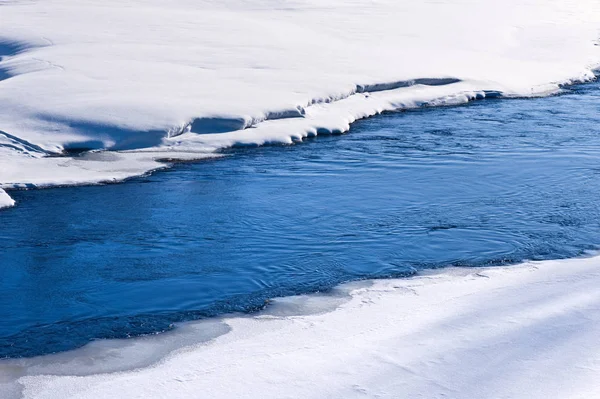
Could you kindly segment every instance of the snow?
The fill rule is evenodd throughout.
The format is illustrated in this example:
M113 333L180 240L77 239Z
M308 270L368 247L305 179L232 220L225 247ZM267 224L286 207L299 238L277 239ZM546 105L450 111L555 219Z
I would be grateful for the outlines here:
M22 393L24 398L111 398L115 397L224 398L364 398L443 398L584 398L597 397L600 392L600 347L596 344L600 329L600 257L570 260L534 262L508 267L467 269L452 268L423 274L412 278L355 283L340 288L333 295L277 299L263 313L250 317L240 316L189 324L168 334L123 341L101 341L75 352L34 359L0 362L0 384L5 383L5 392ZM148 352L164 354L167 349L173 352L161 359L131 360ZM200 331L206 332L194 343L191 338Z
M434 105L455 104L489 96L530 96L556 93L563 84L591 79L600 61L600 3L595 0L416 1L402 0L355 1L327 0L180 0L167 2L156 0L0 0L0 208L14 203L3 189L118 181L167 166L169 162L218 156L218 150L235 145L290 144L314 135L346 132L353 121L388 110ZM592 258L487 269L450 269L405 280L375 280L370 286L350 285L333 297L280 299L263 314L188 325L172 333L121 342L101 341L73 353L0 363L0 396L10 398L192 397L229 398L335 397L570 398L594 397L599 395L600 350L595 344L600 333L600 259ZM314 313L292 315L303 308Z
M557 92L560 84L593 78L592 69L600 64L600 49L597 45L600 7L597 1L505 1L497 4L482 0L419 2L409 1L273 0L245 1L179 0L166 3L158 0L50 0L38 1L13 0L0 2L0 184L3 188L57 184L86 183L117 180L164 166L156 162L162 158L198 159L227 146L294 142L315 134L345 132L354 120L392 109L466 101L487 95L528 96ZM49 161L48 155L88 149L120 151L112 167L103 162L86 162L71 156Z
M9 207L14 206L15 202L3 189L0 189L0 209L7 207Z

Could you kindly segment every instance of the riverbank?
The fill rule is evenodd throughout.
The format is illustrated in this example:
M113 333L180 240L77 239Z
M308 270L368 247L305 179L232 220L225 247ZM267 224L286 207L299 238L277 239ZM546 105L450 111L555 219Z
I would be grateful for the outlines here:
M595 341L600 331L600 259L596 258L535 262L508 267L468 269L452 268L404 279L374 281L372 285L349 288L350 300L328 313L288 316L283 312L222 319L232 331L205 343L179 350L150 367L108 374L83 376L52 376L53 365L37 370L38 375L19 378L24 398L92 398L135 397L278 398L287 397L320 398L330 397L359 398L366 397L487 398L574 398L593 397L599 393L600 349ZM119 353L86 353L86 357L78 359L76 350L70 361L98 364L117 357ZM28 370L12 367L13 375L27 374ZM64 358L55 368L68 367L69 360ZM299 304L303 297L293 299Z
M140 0L135 2L54 0L41 3L5 1L0 11L5 22L0 29L0 171L0 187L6 189L117 181L163 167L162 159L202 159L220 149L239 145L290 144L318 135L346 132L354 121L387 111L430 105L457 104L484 97L540 96L559 92L561 85L591 80L600 61L598 2L582 1L575 6L569 1L491 4L481 1L419 3L387 0L374 3L322 2L305 1L282 7L265 0L251 4L241 1L179 1L166 4L153 0ZM77 156L90 150L114 150L105 153Z
M0 189L0 209L13 206L15 202L4 190Z

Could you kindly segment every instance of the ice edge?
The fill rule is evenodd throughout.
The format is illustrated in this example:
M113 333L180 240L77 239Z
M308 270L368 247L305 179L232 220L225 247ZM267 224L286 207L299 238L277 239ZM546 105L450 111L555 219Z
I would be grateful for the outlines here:
M144 162L137 165L137 171L128 170L127 175L119 174L118 166L113 164L112 172L98 177L89 172L76 178L66 177L61 180L35 181L34 177L26 178L15 181L0 181L0 187L5 189L44 188L120 182L166 168L179 161L198 161L219 156L218 151L227 148L244 146L287 145L301 142L305 139L319 135L342 134L348 132L354 122L386 112L417 108L466 104L471 101L489 98L517 98L546 96L558 93L562 88L594 80L598 75L599 66L583 69L580 76L531 88L528 94L509 92L491 82L464 81L454 77L432 78L419 78L381 83L357 84L348 92L342 92L322 98L313 98L306 105L277 111L266 111L262 116L198 117L182 125L162 132L156 130L151 132L163 137L159 146L124 148L92 148L75 151L67 146L63 153L54 153L0 130L0 134L13 144L0 144L0 148L14 147L29 156L32 161L50 160L58 155L61 165L83 163L90 159L109 158L113 156L128 158L134 163L143 158ZM64 121L71 126L86 129L106 128L119 129L113 126L104 126L75 121ZM0 208L14 206L15 202L3 189L0 195ZM421 98L412 91L435 90ZM345 102L371 100L371 103L347 104ZM310 115L316 108L320 114L316 117ZM259 133L262 128L268 133L263 136ZM270 136L269 131L275 130L278 134ZM443 94L437 95L439 89L444 89Z
M15 201L1 188L0 189L0 209L11 207L15 205Z

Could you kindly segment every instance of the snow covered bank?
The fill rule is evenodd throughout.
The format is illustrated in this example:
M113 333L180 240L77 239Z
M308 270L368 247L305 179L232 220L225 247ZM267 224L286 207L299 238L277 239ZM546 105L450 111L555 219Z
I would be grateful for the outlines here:
M234 144L289 143L315 134L347 131L350 122L389 109L453 102L492 94L535 95L556 91L559 83L592 78L591 69L600 63L600 47L596 45L600 23L600 4L596 1L507 1L496 4L483 0L422 2L389 0L374 2L330 0L260 1L156 0L115 1L78 0L10 1L0 3L0 186L38 185L39 173L45 173L44 183L93 182L103 179L119 179L136 171L157 168L154 161L170 151L168 158L177 158L182 151L185 159ZM116 156L120 161L109 168L96 162L38 160L59 152L95 149L134 150L160 147L159 154L126 152Z
M327 303L322 297L311 303L310 297L278 299L272 308L255 317L235 317L222 320L227 329L215 321L205 329L211 341L182 349L155 364L128 371L109 365L126 361L150 348L159 353L161 339L165 348L172 348L178 333L185 337L190 331L128 341L121 350L109 342L52 358L14 360L0 364L0 382L8 393L27 398L111 398L115 397L226 398L338 397L423 398L591 398L600 394L600 347L597 342L600 331L600 258L531 263L510 267L479 269L447 269L407 279L374 281L371 285L351 285L346 288L351 296L340 305L339 296L330 298L338 308L324 313L293 315L294 306L314 311L313 305ZM95 370L116 373L81 375Z
M0 209L7 207L9 207L14 206L15 202L4 190L0 189Z

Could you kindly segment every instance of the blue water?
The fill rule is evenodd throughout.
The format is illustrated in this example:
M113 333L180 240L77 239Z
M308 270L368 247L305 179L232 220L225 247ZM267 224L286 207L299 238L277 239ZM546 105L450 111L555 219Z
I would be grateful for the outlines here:
M124 337L169 329L174 322L238 311L259 310L269 297L325 290L345 280L409 275L420 269L452 265L469 266L500 265L524 260L574 257L600 245L600 84L594 83L572 88L568 94L549 98L514 100L485 100L465 106L392 113L356 123L349 135L316 138L298 145L229 150L225 158L193 164L182 164L170 170L116 185L11 192L19 206L0 213L0 357L30 356L75 348L95 338Z

